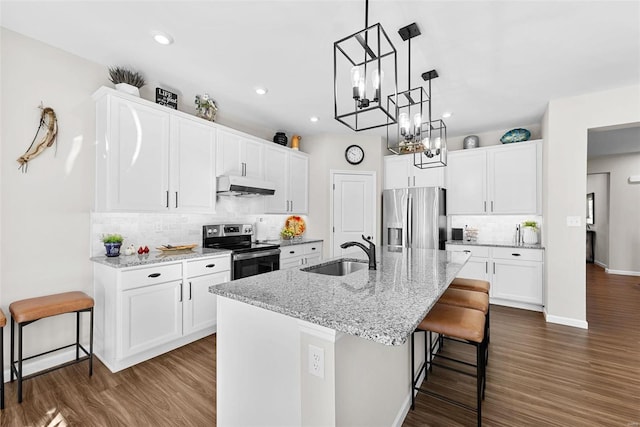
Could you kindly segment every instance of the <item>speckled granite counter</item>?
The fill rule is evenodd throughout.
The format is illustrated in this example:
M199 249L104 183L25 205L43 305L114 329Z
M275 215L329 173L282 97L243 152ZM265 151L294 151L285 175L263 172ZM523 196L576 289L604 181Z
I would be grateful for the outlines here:
M497 247L522 248L527 249L545 249L541 244L519 244L500 242L473 242L453 240L448 240L445 244L458 245L478 246Z
M123 268L151 264L185 260L186 259L192 259L210 256L231 254L231 250L225 250L202 248L198 248L191 250L183 251L167 252L153 251L147 254L140 255L136 254L127 256L122 254L118 257L114 257L98 256L89 258L92 261L112 267L117 268Z
M378 269L374 271L365 269L343 276L327 276L295 269L281 270L209 287L209 291L215 294L316 324L335 330L387 345L400 345L404 343L470 257L467 253L419 249L405 249L401 252L395 252L383 247L378 253Z
M269 240L263 241L267 243L278 244L282 247L310 243L323 242L323 239L305 238L299 239L295 238L297 239L283 240Z

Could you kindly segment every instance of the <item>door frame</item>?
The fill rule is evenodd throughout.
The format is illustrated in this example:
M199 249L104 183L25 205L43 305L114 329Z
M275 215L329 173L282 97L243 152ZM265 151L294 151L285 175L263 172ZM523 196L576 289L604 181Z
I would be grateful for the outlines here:
M377 208L378 204L377 195L377 171L365 171L343 170L330 169L329 174L330 193L329 204L330 211L329 214L329 231L330 237L329 241L330 249L330 257L335 257L334 250L334 219L333 215L334 211L334 192L333 188L335 183L334 179L336 175L363 175L370 176L373 180L372 193L371 195L374 202L373 219L372 241L377 242Z

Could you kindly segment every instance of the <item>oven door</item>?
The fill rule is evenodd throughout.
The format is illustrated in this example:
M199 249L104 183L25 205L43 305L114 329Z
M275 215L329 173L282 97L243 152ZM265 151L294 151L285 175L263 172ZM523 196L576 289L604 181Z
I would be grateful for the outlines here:
M233 280L248 277L255 275L269 272L279 270L280 258L280 249L279 248L262 251L248 252L233 254Z

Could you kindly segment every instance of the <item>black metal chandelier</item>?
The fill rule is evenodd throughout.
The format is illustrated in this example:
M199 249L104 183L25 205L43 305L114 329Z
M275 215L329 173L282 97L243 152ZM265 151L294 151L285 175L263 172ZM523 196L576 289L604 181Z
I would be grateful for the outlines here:
M446 126L442 120L432 120L431 101L432 101L431 80L438 77L437 71L433 70L423 73L422 78L429 82L427 91L422 87L411 88L411 39L421 34L416 22L402 28L398 32L403 40L408 42L408 67L407 90L389 96L389 104L396 109L397 126L388 126L387 131L387 149L396 154L414 154L414 166L422 169L442 166L446 166Z
M389 95L397 96L397 52L383 28L379 23L368 26L368 0L365 0L365 28L334 43L334 118L355 131L360 131L385 126L396 123L396 108L389 105Z

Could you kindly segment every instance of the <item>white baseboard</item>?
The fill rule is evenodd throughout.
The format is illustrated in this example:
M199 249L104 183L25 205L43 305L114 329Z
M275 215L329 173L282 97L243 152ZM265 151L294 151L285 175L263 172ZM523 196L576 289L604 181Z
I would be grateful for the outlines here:
M546 322L551 323L564 325L584 329L588 329L588 322L581 320L559 316L551 315L547 313L545 308L544 314Z
M595 264L605 269L607 269L607 265L604 263L600 261L596 260L594 260L594 264Z
M605 272L609 274L623 275L632 276L640 276L640 271L633 271L617 270L606 268L605 267Z
M23 362L23 376L27 376L27 375L54 367L61 364L75 360L75 349L70 349L40 357L36 359ZM6 383L10 381L10 368L4 370L4 379ZM81 357L85 354L81 351L80 353ZM87 375L88 373L88 367L87 369Z

